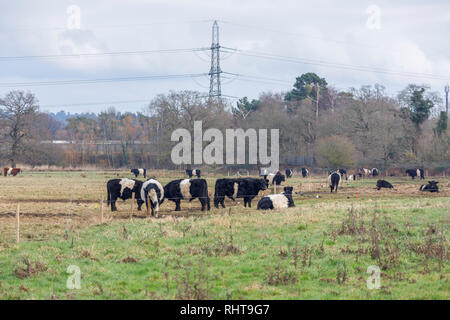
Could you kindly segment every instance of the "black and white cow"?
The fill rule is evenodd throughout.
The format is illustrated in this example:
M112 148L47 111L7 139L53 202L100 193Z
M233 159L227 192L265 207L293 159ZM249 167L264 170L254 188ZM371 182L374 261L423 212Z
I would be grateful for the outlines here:
M424 185L421 185L420 189L418 190L421 191L438 192L439 192L438 182L436 181L428 181L428 184Z
M271 185L277 185L277 186L281 184L281 182L285 181L285 176L279 171L278 170L276 174L271 173L266 176L264 176L264 179L267 179L270 186Z
M159 181L153 179L149 179L142 184L141 192L141 199L145 199L146 206L148 209L148 200L150 200L151 215L154 216L155 214L154 212L158 213L161 204L164 200L164 189Z
M261 210L276 209L282 209L295 206L292 196L293 187L284 187L284 192L278 194L274 194L265 196L258 201L257 209Z
M371 174L371 170L369 169L364 168L360 168L358 171L361 175L362 176L369 176Z
M267 189L268 185L266 180L261 178L241 178L237 179L238 183L238 190L236 198L244 198L244 207L251 206L251 201L258 195L259 191L263 191Z
M358 179L358 175L356 174L353 174L349 175L347 180L350 181L356 181Z
M379 171L377 168L372 168L371 173L371 175L375 177L376 176L378 176L380 172Z
M328 176L328 181L331 191L332 194L333 190L334 189L336 193L337 192L339 183L341 179L341 175L337 171L332 173Z
M293 171L290 169L288 168L285 170L286 178L291 178L293 174Z
M167 199L176 203L176 207L175 211L180 211L180 201L183 199L191 201L196 198L198 198L202 206L202 211L206 210L204 209L210 210L210 199L208 194L208 190L207 183L205 179L180 179L169 182L164 188L164 194Z
M142 182L138 180L130 179L112 179L107 182L107 205L111 207L111 211L117 211L116 202L118 198L124 200L132 198L133 192L138 205L138 209L140 212L141 207L144 202L141 197L141 192Z
M214 205L217 209L218 208L220 204L224 209L225 207L224 203L225 197L231 198L234 202L237 196L239 184L239 179L235 179L223 178L221 179L217 179L215 184Z
M393 188L392 184L385 180L378 180L376 184L377 188L377 190L380 190L382 188L386 188L393 189Z
M139 177L137 176L142 175L145 179L146 177L146 169L144 168L134 168L129 171L135 175L135 177Z
M345 177L345 180L347 180L347 171L344 169L340 169L338 170L337 170L341 176L341 177Z
M306 168L301 168L302 177L305 178L308 176L309 176L309 170Z
M196 176L198 178L202 177L201 176L201 171L198 169L186 169L186 174L190 177L188 178L193 178L191 177Z
M416 168L418 169L408 169L405 171L407 175L412 176L410 177L414 180L415 177L419 177L420 179L424 179L424 170L422 169Z

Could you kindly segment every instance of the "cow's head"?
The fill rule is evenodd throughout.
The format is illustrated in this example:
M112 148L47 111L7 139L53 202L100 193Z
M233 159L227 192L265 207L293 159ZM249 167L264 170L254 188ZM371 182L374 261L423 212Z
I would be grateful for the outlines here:
M258 188L261 190L265 190L267 189L269 184L269 180L265 178L263 179L258 179L257 182Z
M293 187L287 186L288 187L284 187L284 193L287 194L292 194L293 190Z

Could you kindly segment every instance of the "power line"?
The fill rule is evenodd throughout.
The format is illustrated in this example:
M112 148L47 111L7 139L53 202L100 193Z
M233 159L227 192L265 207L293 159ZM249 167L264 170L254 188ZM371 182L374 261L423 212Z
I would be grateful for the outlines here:
M116 25L98 25L82 24L80 30L93 30L97 29L122 28L122 29L129 28L143 28L152 27L156 25L171 25L188 24L205 23L209 23L214 20L208 19L204 20L198 20L174 21L176 20L168 21L157 21L149 23L128 24ZM18 25L14 26L6 25L2 25L0 29L8 31L11 30L23 31L32 30L33 32L39 30L71 30L64 26L40 26Z
M422 73L399 71L386 69L378 67L362 66L347 64L326 61L320 60L316 60L304 58L300 58L285 56L262 52L254 51L246 50L248 51L226 47L221 47L226 50L223 52L234 52L239 55L282 61L286 62L295 63L315 65L358 71L370 72L375 73L379 73L403 76L415 78L421 77L422 78L427 78L439 80L449 80L450 78L445 76L426 73Z
M114 56L119 55L137 55L142 54L165 53L176 53L195 52L199 51L210 50L210 48L190 48L168 49L151 50L131 51L102 52L96 53L90 53L68 54L42 55L35 55L13 56L0 56L0 61L12 61L16 60L37 59L44 59L67 58L94 57Z
M91 79L69 80L46 81L36 82L8 83L0 83L0 87L7 87L30 86L35 86L58 85L86 84L96 83L109 82L122 82L133 81L154 80L177 79L198 77L206 75L205 73L201 73L197 74L185 74L163 75L142 76L136 77L129 77L107 78Z
M136 100L126 100L112 101L104 102L106 101L100 102L92 102L78 103L64 104L66 103L58 104L44 105L40 105L40 107L45 108L64 107L79 106L83 106L104 105L108 105L130 103L139 103L148 102L152 99L140 99Z

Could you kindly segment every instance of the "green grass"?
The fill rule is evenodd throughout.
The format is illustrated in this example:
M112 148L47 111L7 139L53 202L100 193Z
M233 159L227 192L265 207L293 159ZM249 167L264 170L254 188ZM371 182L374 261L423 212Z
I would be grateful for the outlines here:
M323 194L320 199L296 197L296 207L280 211L263 212L238 206L187 217L166 216L156 219L113 220L104 224L93 223L74 228L64 238L64 225L56 223L52 229L43 221L26 223L27 233L46 233L41 239L28 239L15 245L13 232L1 232L0 237L0 299L9 299L209 299L450 299L448 252L448 233L450 198L431 195L372 198L367 194L357 200L341 195ZM367 289L367 268L373 264L381 268L381 288L373 290ZM51 173L52 177L85 181L90 189L102 184L104 180L95 175L86 178L78 177L80 173L58 174ZM69 275L66 271L69 265L77 265L81 271L81 289L66 289L66 283ZM26 267L24 259L30 262L33 269L20 273ZM126 206L120 202L119 209ZM51 212L51 204L46 211Z

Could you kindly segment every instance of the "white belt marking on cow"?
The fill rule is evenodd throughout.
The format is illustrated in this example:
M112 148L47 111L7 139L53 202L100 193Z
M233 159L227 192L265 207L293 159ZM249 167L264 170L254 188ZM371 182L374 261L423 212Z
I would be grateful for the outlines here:
M126 189L124 188L129 188L131 191L134 187L135 183L135 181L130 179L124 178L126 179L120 179L122 180L118 183L122 186L121 187L120 195L122 198L123 192Z
M138 168L138 171L140 175L144 175L144 170L140 168L139 170Z
M288 208L288 198L283 194L276 194L272 195L268 195L268 197L271 199L274 209Z
M184 180L180 181L180 189L183 199L185 199L190 200L191 198L190 188L191 182L190 184L190 179L182 179Z
M269 180L269 184L273 185L274 181L273 183L273 180L275 176L275 174L271 173L267 175L267 179Z
M234 184L234 189L233 198L236 199L238 191L238 187L239 185L236 181Z
M420 170L418 169L417 168L416 173L418 177L422 176L420 174Z
M7 172L7 175L11 175L11 173L13 169L14 168L9 168Z

